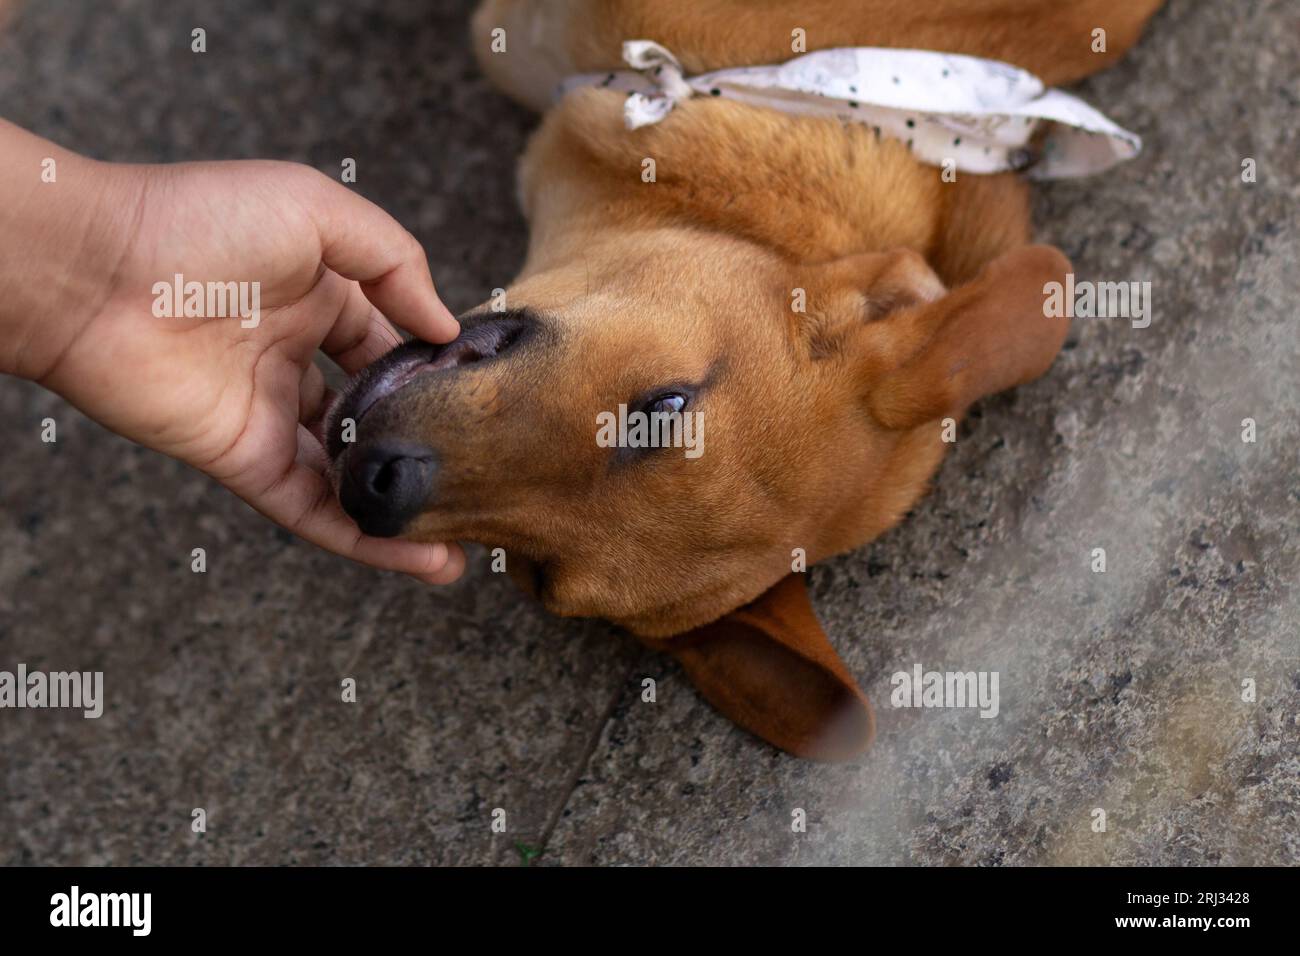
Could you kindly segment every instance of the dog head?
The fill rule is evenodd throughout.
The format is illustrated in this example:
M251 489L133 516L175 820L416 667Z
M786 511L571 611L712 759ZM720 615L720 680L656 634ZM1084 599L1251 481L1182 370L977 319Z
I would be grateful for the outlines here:
M702 230L660 227L592 233L582 246L529 266L503 298L462 316L462 334L447 346L408 342L364 372L331 412L328 433L342 504L367 532L430 540L466 539L503 549L511 575L554 613L609 618L677 657L702 694L733 720L777 746L803 756L840 760L865 748L874 728L870 708L817 622L795 569L866 542L898 521L918 498L943 455L945 419L958 417L976 399L1042 375L1062 344L1069 320L1044 316L1044 285L1062 280L1070 265L1055 248L1027 245L992 262L974 281L947 291L919 255L908 251L854 255L816 265L794 264L757 245ZM678 445L639 446L609 424L637 412L695 421Z
M978 398L1042 374L1061 344L1065 320L1044 318L1042 287L1068 268L1055 250L1029 246L993 263L977 281L950 292L911 251L858 255L815 266L797 266L746 242L679 227L594 236L581 252L525 274L498 302L469 312L459 339L442 347L409 342L372 366L333 409L329 431L343 505L369 534L405 534L420 540L468 539L504 549L509 570L556 614L606 617L644 636L670 636L716 619L759 595L798 566L859 545L895 523L917 499L942 455L941 422ZM678 445L637 447L612 424L637 412L677 425ZM347 422L355 422L355 441L345 441Z

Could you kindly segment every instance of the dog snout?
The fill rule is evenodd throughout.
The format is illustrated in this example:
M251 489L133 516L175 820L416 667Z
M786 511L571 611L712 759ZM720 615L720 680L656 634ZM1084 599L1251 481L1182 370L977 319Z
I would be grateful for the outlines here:
M340 481L339 498L344 509L367 535L390 537L398 535L423 508L431 493L437 472L436 456L432 449L411 442L383 440L353 450L348 456Z

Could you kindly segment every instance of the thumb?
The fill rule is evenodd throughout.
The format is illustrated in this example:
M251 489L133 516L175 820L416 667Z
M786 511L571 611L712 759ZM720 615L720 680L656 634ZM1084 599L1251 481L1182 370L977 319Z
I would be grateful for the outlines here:
M436 293L423 247L417 239L379 206L323 175L314 178L308 210L320 234L323 261L331 270L358 282L367 299L387 318L419 339L436 343L450 341L460 332L458 323Z

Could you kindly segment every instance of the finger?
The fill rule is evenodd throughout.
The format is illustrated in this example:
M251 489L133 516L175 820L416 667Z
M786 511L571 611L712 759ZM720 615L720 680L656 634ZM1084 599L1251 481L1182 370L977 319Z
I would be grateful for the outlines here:
M417 578L428 584L439 585L449 584L460 578L465 570L467 561L465 552L460 544L452 542L445 545L447 551L445 563L441 568L425 574L415 574Z
M297 433L297 447L295 459L296 465L310 470L324 477L328 476L331 463L329 456L325 448L325 441L306 423L300 423Z
M432 342L448 342L458 334L459 325L436 293L423 247L417 239L382 209L335 181L323 176L312 179L321 193L309 210L316 223L322 242L322 260L333 270L360 283L363 293L380 312L417 337Z
M347 374L354 374L402 342L401 336L366 297L358 283L351 282L338 317L320 346Z
M329 412L338 398L338 393L327 387L316 415L307 421L301 422L321 446L321 458L324 466L318 469L324 474L329 462L324 447L327 442L327 436L325 430Z
M318 416L324 401L326 393L326 385L324 375L318 366L313 362L307 366L299 383L299 404L298 421L305 424L312 421Z

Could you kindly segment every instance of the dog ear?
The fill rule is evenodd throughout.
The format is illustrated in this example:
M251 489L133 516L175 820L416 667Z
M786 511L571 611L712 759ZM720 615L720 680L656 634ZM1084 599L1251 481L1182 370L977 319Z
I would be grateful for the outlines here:
M862 366L869 409L876 420L889 429L907 429L949 415L957 416L979 398L1031 381L1045 373L1059 351L1068 331L1069 318L1045 315L1049 282L1063 282L1071 267L1067 258L1053 246L1022 246L995 259L971 281L930 302L905 307L876 322L862 326L864 353Z
M726 717L770 743L797 756L821 760L846 760L863 752L874 738L874 716L870 705L830 643L816 617L807 594L803 574L791 574L753 602L715 622L663 641L646 641L675 655L700 693Z

